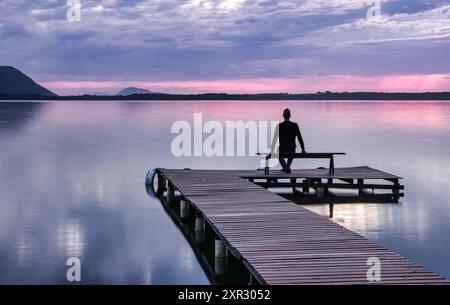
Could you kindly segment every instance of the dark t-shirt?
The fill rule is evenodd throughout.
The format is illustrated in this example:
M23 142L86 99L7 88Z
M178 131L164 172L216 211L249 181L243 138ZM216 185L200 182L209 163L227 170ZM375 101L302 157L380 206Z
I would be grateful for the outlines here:
M296 147L296 138L298 138L303 152L304 148L304 143L300 131L298 124L290 121L285 121L279 124L279 136L280 148L279 146L280 151L295 151Z

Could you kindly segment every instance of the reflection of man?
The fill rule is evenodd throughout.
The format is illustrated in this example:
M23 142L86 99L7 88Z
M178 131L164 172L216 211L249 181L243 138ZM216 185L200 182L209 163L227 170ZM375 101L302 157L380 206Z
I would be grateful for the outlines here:
M279 136L279 155L280 153L279 161L282 167L282 171L288 173L292 173L290 168L293 161L293 157L288 157L286 162L285 158L282 158L284 154L294 154L296 150L296 138L298 138L302 151L302 153L306 153L305 147L299 127L297 123L290 121L291 113L289 109L285 109L283 113L284 122L278 124L276 134L280 135Z

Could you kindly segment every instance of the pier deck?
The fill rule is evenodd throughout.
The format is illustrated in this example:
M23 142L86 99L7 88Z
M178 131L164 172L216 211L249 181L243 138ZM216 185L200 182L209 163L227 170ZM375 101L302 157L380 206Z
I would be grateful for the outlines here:
M375 284L379 282L369 282L366 275L370 267L367 263L369 258L376 257L381 261L381 284L449 284L446 279L393 252L334 222L327 218L295 204L271 192L256 183L259 179L267 187L278 184L281 179L288 179L289 186L313 187L318 185L328 187L352 186L358 188L369 185L363 181L367 179L377 179L389 182L387 189L403 189L398 182L400 177L367 167L337 168L334 175L329 175L327 169L311 170L295 170L290 174L272 172L268 177L263 171L182 170L158 169L157 174L162 186L167 182L167 190L168 200L172 200L176 190L197 213L207 221L219 239L223 241L230 253L242 261L256 281L262 284ZM337 179L344 183L333 183Z

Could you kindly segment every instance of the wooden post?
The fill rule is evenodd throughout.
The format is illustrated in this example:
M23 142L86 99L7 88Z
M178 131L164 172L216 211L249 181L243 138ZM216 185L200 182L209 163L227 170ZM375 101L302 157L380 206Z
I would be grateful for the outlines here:
M322 179L317 179L320 186L317 186L316 189L316 196L320 198L324 197L325 193L325 188L322 183Z
M292 187L292 192L295 193L296 191L296 184L295 186L296 182L296 178L294 178L290 180Z
M222 258L227 256L228 254L227 248L222 240L218 237L216 237L215 242L215 257L218 258Z
M158 188L157 192L160 194L162 194L164 192L165 188L165 181L163 176L159 173L157 174L158 184Z
M331 203L329 205L329 217L332 218L333 218L334 209L334 205L335 204Z
M189 206L187 201L184 198L180 200L180 216L183 220L184 219L189 217Z
M206 238L205 229L205 222L204 218L199 214L201 213L196 213L195 224L195 237L197 242L204 242Z
M267 178L267 188L271 187L271 185L275 184L279 181L278 180L277 178Z
M364 179L359 179L357 180L358 188L358 195L361 196L362 196L363 192L363 189Z
M168 204L172 204L174 201L175 196L175 192L174 185L169 181L168 180L167 187L167 200Z
M309 187L310 182L309 184L310 181L308 179L304 179L303 182L303 193L309 193L310 185Z
M399 195L400 191L400 185L398 180L397 178L394 182L393 189L393 194L395 195Z
M214 269L215 267L215 273L219 275L226 273L227 270L228 252L227 248L222 240L218 237L216 237L215 242L215 264Z
M334 157L332 154L330 158L329 171L329 175L333 175L335 174L334 163Z
M327 196L329 195L329 186L332 185L333 181L333 179L328 179L327 182L328 186L324 188L324 195Z

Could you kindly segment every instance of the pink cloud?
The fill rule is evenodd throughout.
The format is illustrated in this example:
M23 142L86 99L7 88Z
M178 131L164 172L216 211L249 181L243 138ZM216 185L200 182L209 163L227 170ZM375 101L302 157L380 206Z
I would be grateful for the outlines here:
M40 83L44 86L60 94L80 94L96 92L115 94L122 88L131 86L143 88L158 92L177 93L201 93L210 92L233 93L263 93L274 92L307 93L321 91L368 91L401 92L446 91L450 91L450 74L431 74L427 75L372 76L333 75L327 76L305 76L298 78L266 78L244 79L210 80L166 81L85 81L77 82L61 81Z

